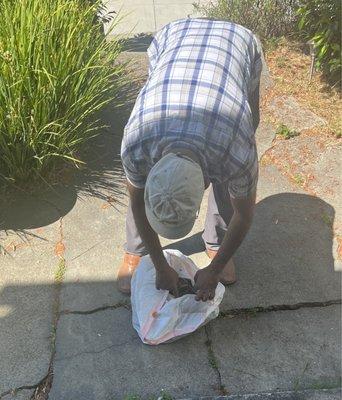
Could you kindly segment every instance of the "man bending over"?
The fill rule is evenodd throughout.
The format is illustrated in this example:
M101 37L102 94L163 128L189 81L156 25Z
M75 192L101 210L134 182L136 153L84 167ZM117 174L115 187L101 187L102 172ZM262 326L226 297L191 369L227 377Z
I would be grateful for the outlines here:
M202 19L183 19L169 24L157 33L148 50L149 64L149 75L145 85L139 94L124 133L121 155L126 176L130 200L126 223L126 253L118 274L118 284L121 291L129 293L131 277L142 255L149 254L156 268L156 288L168 290L178 296L178 275L168 264L163 254L158 235L171 239L178 239L190 233L197 215L205 189L211 184L206 219L203 236L210 262L208 266L198 272L195 278L196 299L204 301L213 299L218 282L230 284L235 282L235 270L232 257L244 238L252 222L258 175L258 164L255 140L255 131L259 122L259 86L261 67L261 55L256 38L251 31L234 23Z

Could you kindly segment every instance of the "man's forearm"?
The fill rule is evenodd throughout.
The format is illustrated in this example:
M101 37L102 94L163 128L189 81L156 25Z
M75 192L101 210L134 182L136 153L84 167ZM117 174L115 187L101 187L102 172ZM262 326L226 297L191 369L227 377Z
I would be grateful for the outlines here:
M132 208L133 214L138 231L143 242L157 270L161 266L165 264L166 260L163 254L162 248L159 240L158 236L151 227L147 219L144 206L141 202L134 202L134 199L132 202Z
M232 218L225 235L222 243L215 258L211 261L211 266L215 268L218 272L222 271L227 263L232 257L242 242L246 235L250 227L253 218L242 218L239 214L235 212Z

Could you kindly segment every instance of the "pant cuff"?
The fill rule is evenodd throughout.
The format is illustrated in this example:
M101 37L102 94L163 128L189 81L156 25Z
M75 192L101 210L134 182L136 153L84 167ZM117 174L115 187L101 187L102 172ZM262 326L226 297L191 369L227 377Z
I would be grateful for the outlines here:
M219 247L220 249L220 244L216 244L210 243L205 242L205 246L207 250L218 251Z

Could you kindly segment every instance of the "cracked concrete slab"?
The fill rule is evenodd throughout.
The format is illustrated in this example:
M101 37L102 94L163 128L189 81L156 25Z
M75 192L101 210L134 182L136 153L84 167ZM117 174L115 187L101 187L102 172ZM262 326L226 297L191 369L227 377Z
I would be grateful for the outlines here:
M186 16L196 17L201 15L195 10L192 1L185 1L175 0L171 1L159 0L154 1L152 0L106 0L107 11L116 11L123 19L121 23L115 27L111 34L138 35L144 34L147 32L154 32L166 24L172 21L188 17ZM110 24L105 24L105 31L107 32L110 28ZM202 4L209 1L205 0L201 0Z
M340 298L341 285L338 272L334 272L334 261L332 253L332 229L322 220L322 215L334 216L334 208L319 198L307 194L299 187L291 183L273 166L260 166L260 173L258 201L254 222L250 232L235 257L238 281L235 285L227 288L221 310L239 308L332 300ZM122 259L125 236L125 208L117 210L111 207L101 209L106 203L99 199L85 199L77 202L77 206L64 220L67 269L61 297L61 309L83 311L129 301L128 297L118 292L116 285L116 275ZM162 239L162 243L190 255L199 267L208 266L209 260L205 254L201 234L204 225L206 210L206 198L193 230L186 238L176 242ZM90 230L89 221L92 221Z
M53 327L53 310L55 297L54 280L55 271L58 264L58 259L54 253L54 245L48 244L19 249L13 254L0 256L0 340L0 393L23 386L31 386L36 384L46 375L51 355L51 338Z
M88 197L78 200L75 207L64 219L65 249L65 256L67 268L61 294L61 310L87 310L114 304L120 302L129 301L128 297L118 292L116 284L116 276L123 254L125 223L125 208L116 209L102 199Z
M342 236L342 206L341 197L342 175L337 173L342 170L342 145L340 141L328 134L323 133L314 137L308 132L289 140L277 140L275 144L268 154L269 158L287 174L300 180L307 190L313 193L331 203L335 209L335 216L334 220L330 220L329 216L323 216L326 224L333 225L334 231L336 235Z
M301 106L296 99L292 96L279 96L274 99L268 107L269 109L276 117L280 122L285 124L289 129L295 130L299 132L305 129L310 129L316 126L326 125L328 122L311 111Z
M6 395L2 397L1 396L1 400L31 400L32 396L34 392L34 389L30 390L26 390L26 389L24 390L20 390L11 394Z
M334 271L334 261L332 252L333 234L331 227L327 226L322 219L323 213L334 219L334 210L332 206L318 197L310 196L299 187L291 183L273 166L261 166L258 188L258 202L256 206L255 217L250 231L234 258L236 266L238 282L226 288L226 292L221 306L221 311L238 308L333 300L340 298L341 288L340 273ZM206 204L204 203L192 237L171 244L171 248L177 248L191 256L198 266L203 267L208 265L209 261L203 250L200 232L204 225Z
M18 192L7 192L5 196L1 197L0 206L0 335L0 394L24 386L32 386L38 383L47 373L52 350L51 345L51 337L53 329L53 311L55 303L55 293L54 278L60 259L56 256L57 245L62 239L60 220L74 205L76 197L75 191L61 186L54 186L50 188L36 188L34 193ZM18 392L15 398L28 398L30 391L23 390Z
M192 335L174 343L153 347L142 344L131 323L131 313L124 309L117 309L98 312L90 315L67 315L60 318L57 334L57 353L54 365L54 378L49 400L65 400L74 399L91 400L95 398L99 400L113 398L120 400L129 395L140 396L144 399L158 396L162 389L176 397L208 395L215 395L217 385L216 376L209 364L207 357L206 338L204 330L199 331Z
M305 308L295 311L283 311L267 313L259 313L248 317L224 318L215 320L209 325L213 351L217 359L222 382L229 394L236 394L279 391L280 390L291 390L337 388L341 386L341 357L340 353L341 339L341 309L339 305L322 308Z
M257 147L258 159L261 160L261 159L264 154L272 145L272 143L275 137L275 131L272 125L268 124L261 120L260 124L257 130L255 135L256 137Z

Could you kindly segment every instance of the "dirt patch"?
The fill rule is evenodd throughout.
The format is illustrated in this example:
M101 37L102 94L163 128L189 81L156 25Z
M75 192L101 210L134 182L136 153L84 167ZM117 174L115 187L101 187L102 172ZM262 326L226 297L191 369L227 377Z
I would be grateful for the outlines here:
M263 97L262 107L265 112L265 116L277 125L283 122L267 108L274 98L281 96L293 96L301 106L311 111L328 122L324 130L325 132L333 135L339 137L341 136L341 123L342 103L339 90L328 86L320 72L315 72L310 83L310 69L311 59L309 55L303 53L302 45L294 42L289 42L284 39L276 49L266 52L266 61L274 83ZM312 133L320 134L322 129L313 128Z
M275 132L280 125L289 131L293 128L296 133L295 137L277 135L270 148L261 160L262 164L273 164L292 181L312 195L320 197L331 204L335 211L334 218L322 214L322 220L331 227L335 235L336 247L336 256L341 258L341 248L340 239L342 235L342 204L340 196L342 183L341 172L342 168L341 145L341 125L342 103L339 91L326 85L321 73L315 72L310 83L309 77L311 58L305 54L298 44L283 40L276 49L267 52L266 58L273 80L274 84L263 96L261 105L263 121L271 125Z

